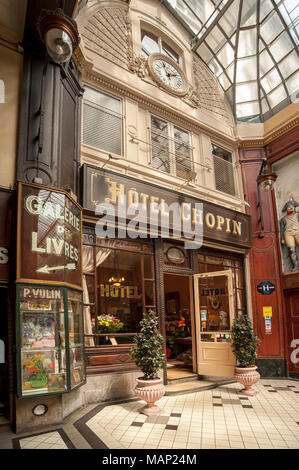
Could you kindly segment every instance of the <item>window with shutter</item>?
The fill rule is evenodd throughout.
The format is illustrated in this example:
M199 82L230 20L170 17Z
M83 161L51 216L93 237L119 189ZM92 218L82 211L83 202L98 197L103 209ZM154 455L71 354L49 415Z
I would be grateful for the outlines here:
M86 87L85 89L83 105L83 143L102 150L118 155L122 155L122 105L121 100L110 96L97 90Z
M151 132L152 154L152 164L153 168L169 173L170 173L169 145L168 132L168 123L160 120L152 116L151 119Z
M232 157L231 153L213 144L212 145L212 151L214 163L215 183L216 189L220 191L231 195L235 195L235 186L233 168Z
M151 115L151 137L152 159L152 167L158 170L169 173L180 178L189 179L193 175L192 148L190 145L190 135L188 132L178 128L173 124L162 120Z
M179 178L188 179L192 169L191 152L191 148L189 144L189 133L178 128L174 127L174 136L175 156L176 174Z

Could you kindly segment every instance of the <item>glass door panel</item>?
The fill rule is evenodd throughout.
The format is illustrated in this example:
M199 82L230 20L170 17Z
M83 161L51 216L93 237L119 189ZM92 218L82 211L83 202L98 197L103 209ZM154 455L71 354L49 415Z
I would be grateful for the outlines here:
M218 376L225 377L233 377L235 363L235 359L231 347L231 330L234 314L234 306L232 276L232 271L230 269L223 271L218 271L195 275L194 280L195 316L196 316L197 342L197 372L202 375Z

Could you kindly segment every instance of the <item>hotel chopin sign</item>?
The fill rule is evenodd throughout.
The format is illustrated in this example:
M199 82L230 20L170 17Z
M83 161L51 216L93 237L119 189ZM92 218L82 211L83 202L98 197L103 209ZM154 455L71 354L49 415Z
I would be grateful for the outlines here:
M83 167L83 205L85 209L95 212L99 204L104 203L114 204L117 209L117 201L121 198L126 201L127 205L138 203L144 206L147 210L148 217L150 217L152 212L161 212L157 228L157 231L161 230L163 210L163 205L170 207L173 203L179 204L181 219L189 219L192 228L197 224L202 224L203 232L203 241L208 240L222 242L246 248L251 246L251 224L250 217L246 214L228 209L218 205L187 196L127 177L96 168L85 164ZM198 203L202 203L202 210L197 209ZM175 229L174 224L169 228Z
M62 191L56 191L42 186L19 183L18 204L18 248L17 281L24 281L61 282L82 287L82 262L81 258L82 250L82 209L68 194Z

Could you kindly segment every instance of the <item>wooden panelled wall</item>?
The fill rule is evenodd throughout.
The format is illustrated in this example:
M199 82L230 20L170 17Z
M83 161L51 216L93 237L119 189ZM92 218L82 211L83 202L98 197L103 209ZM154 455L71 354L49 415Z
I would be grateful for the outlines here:
M36 177L42 179L41 183L47 186L70 190L79 196L79 182L81 119L81 100L83 92L81 85L81 74L72 60L61 66L56 64L47 58L45 47L41 41L36 28L36 23L40 13L43 8L56 10L58 3L54 0L30 0L28 3L23 44L24 52L24 61L21 94L21 100L19 126L19 137L17 171L17 178L22 181L33 182ZM75 0L66 1L64 9L66 14L71 15L75 4ZM43 124L41 127L41 118L43 114Z
M264 147L256 147L240 148L239 152L244 188L245 199L251 206L246 210L252 217L253 244L250 253L251 285L254 329L261 340L258 358L263 359L284 359L289 369L289 359L287 327L287 317L284 288L285 284L285 277L281 271L281 264L279 240L279 232L274 191L260 191L264 223L264 231L261 230L260 213L256 179L259 173L263 158L267 158L268 168L273 163L283 158L298 149L298 128L294 128ZM263 306L271 306L273 311L272 324L272 334L266 334L264 325ZM271 281L275 286L275 291L269 295L262 295L257 290L257 285L263 281Z

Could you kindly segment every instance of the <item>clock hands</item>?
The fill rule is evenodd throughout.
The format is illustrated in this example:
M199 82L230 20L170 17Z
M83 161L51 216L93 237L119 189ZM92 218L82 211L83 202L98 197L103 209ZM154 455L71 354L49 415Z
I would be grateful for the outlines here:
M166 85L174 90L178 90L182 88L183 82L182 78L179 72L173 66L162 59L158 59L155 63L154 67L155 71L162 81Z

